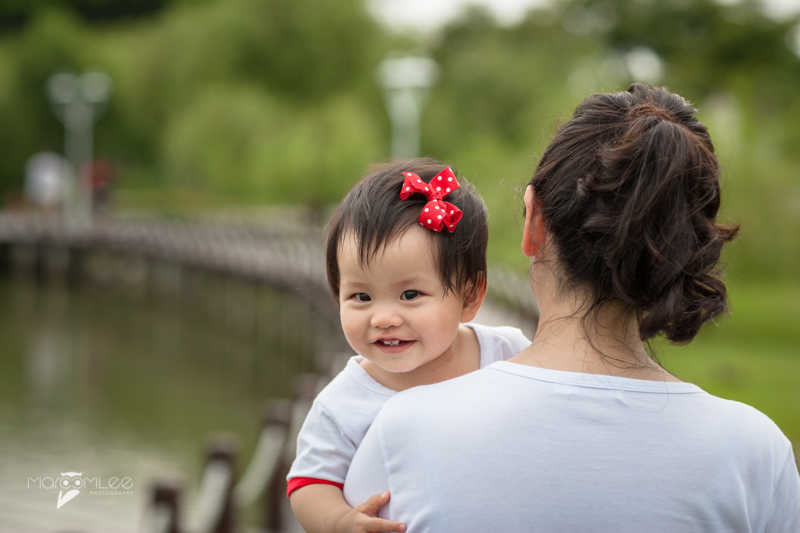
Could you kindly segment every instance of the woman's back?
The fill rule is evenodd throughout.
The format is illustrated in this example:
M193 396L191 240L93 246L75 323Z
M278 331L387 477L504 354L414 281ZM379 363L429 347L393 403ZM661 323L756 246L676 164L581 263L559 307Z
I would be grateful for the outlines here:
M694 385L557 371L504 362L456 380L403 392L385 406L355 458L345 484L345 497L354 503L390 488L393 497L381 515L404 521L412 532L483 531L703 532L800 531L800 498L795 461L789 441L767 417L748 406L709 395Z

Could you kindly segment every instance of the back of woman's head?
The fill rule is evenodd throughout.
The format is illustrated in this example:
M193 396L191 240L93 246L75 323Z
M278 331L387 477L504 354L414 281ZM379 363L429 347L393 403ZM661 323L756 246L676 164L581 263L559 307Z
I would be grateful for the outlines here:
M545 151L531 182L548 232L555 247L557 270L565 288L588 291L591 312L607 304L620 305L637 316L642 341L661 334L675 343L691 341L703 323L727 311L726 287L720 280L717 266L723 245L734 237L738 228L719 224L716 220L720 202L720 166L706 128L694 117L695 109L681 97L662 88L633 83L626 92L593 95L582 102Z

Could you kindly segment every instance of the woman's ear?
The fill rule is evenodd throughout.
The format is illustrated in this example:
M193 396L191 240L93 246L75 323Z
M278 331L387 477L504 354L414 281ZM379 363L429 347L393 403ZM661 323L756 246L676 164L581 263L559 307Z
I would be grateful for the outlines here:
M541 215L541 209L534 192L533 188L530 184L526 190L524 197L525 211L525 221L523 237L521 247L523 252L526 257L531 257L535 256L543 245L545 240L544 221Z
M459 322L464 323L472 321L475 317L485 298L487 290L487 282L485 278L482 278L480 282L480 286L473 290L472 286L467 287L465 300L462 309L462 313Z

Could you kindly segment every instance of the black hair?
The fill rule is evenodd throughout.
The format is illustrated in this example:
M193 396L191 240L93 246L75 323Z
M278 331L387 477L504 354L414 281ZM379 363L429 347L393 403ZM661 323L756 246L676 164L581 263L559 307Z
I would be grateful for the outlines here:
M723 245L734 238L739 228L716 222L720 203L720 165L706 127L695 118L696 110L686 100L664 88L633 83L626 92L596 94L584 100L548 146L530 183L533 187L548 232L554 242L560 279L567 288L588 290L591 297L584 319L608 304L621 304L624 311L637 317L640 338L644 341L661 334L674 343L686 343L696 335L703 323L727 311L727 295L718 264Z
M385 244L399 237L416 224L427 199L421 194L413 194L405 200L400 200L400 192L405 179L404 172L413 172L427 183L448 166L431 159L421 158L397 162L377 167L350 190L336 209L330 221L326 245L326 262L329 285L334 298L338 303L340 282L338 266L338 255L344 239L349 236L354 237L362 265L368 263ZM435 262L445 294L453 291L466 300L470 300L486 284L488 231L487 211L483 202L472 185L459 178L460 187L443 198L463 211L463 216L452 233L445 229L440 232L426 230L433 247Z

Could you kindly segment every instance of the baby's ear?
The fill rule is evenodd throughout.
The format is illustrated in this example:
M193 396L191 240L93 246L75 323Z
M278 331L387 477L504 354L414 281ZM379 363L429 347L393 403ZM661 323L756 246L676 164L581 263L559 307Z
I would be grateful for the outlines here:
M485 275L481 276L477 285L468 284L464 293L464 300L460 322L464 323L469 322L474 319L485 298L487 290L487 281Z

